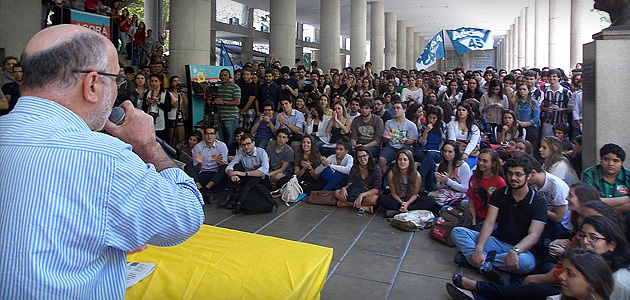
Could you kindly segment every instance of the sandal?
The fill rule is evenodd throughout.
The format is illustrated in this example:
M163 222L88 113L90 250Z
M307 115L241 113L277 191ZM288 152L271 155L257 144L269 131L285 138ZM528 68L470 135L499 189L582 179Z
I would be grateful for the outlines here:
M363 208L359 208L358 213L357 211L357 216L363 216L365 212Z
M360 209L369 214L374 214L374 207L372 206L361 206Z
M454 274L452 278L452 284L461 289L463 289L464 288L462 282L462 280L463 276L459 274Z

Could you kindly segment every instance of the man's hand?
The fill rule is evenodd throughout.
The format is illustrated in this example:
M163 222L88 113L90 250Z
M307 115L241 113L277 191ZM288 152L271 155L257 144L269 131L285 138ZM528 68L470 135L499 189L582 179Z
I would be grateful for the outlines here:
M148 248L148 244L145 244L136 249L131 251L127 251L127 254L131 254L144 251L145 250Z
M194 160L199 164L202 164L203 162L203 156L201 155L193 155Z
M519 260L518 255L515 250L510 250L505 260L505 264L508 269L512 272L517 272L519 269Z
M225 164L223 158L222 154L219 154L216 159L217 165L220 167L226 164L226 162Z
M478 268L482 266L485 261L485 257L483 251L484 250L478 249L476 248L473 253L471 259L472 262L474 266Z
M346 186L342 187L341 192L341 196L344 201L346 200L348 195L346 187L344 187Z
M145 113L141 110L135 108L131 102L127 100L120 105L125 111L125 117L121 125L117 125L111 122L107 119L104 127L110 134L131 145L135 149L142 149L154 143L157 143L155 139L155 130L153 117Z

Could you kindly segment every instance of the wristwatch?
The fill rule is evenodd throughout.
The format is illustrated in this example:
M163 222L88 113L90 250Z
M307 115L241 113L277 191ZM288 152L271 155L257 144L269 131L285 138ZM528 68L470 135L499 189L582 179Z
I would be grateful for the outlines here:
M245 176L248 177L248 172L245 172ZM518 248L517 247L517 249L518 249ZM518 251L517 250L517 252L518 252Z
M514 246L510 249L513 250L517 253L518 256L520 253L520 251L518 247Z

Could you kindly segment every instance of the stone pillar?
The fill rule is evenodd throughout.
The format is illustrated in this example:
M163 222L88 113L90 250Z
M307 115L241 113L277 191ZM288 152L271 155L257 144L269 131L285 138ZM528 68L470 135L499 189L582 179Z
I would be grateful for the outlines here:
M419 57L423 49L422 47L421 49L420 42L421 38L420 33L416 32L414 34L414 40L413 45L414 43L414 49L413 54L414 52L414 58L412 61L413 65L412 69L415 69L417 60Z
M599 12L591 10L593 6L593 2L589 0L572 0L571 5L571 51L570 66L572 70L575 66L575 64L583 60L582 55L583 45L589 42L593 41L592 35L600 31L608 25L607 23L601 22Z
M397 20L397 32L396 37L397 35L396 48L396 68L405 68L406 66L406 27L406 20Z
M218 63L216 47L216 30L212 30L212 28L211 27L210 34L210 65L217 65ZM211 0L211 24L216 21L216 0Z
M384 69L385 33L385 22L384 3L381 1L375 1L370 3L371 10L370 55L370 60L372 64L372 68L373 72L377 73Z
M414 53L414 28L412 27L406 27L406 62L405 69L410 70L414 68L415 66L415 62L417 58Z
M157 39L160 33L158 30L158 24L159 20L158 13L158 0L144 0L144 21L147 29L153 29L153 37Z
M504 55L503 60L504 60L503 64L503 68L509 71L510 69L509 59L510 49L510 31L508 30L503 40L504 48L503 46Z
M515 19L515 22L512 26L512 47L513 51L512 60L512 69L516 69L520 67L518 63L518 47L519 41L518 34L519 30L518 25L518 21L519 20Z
M320 19L321 34L320 32L321 60L319 63L320 67L326 72L331 68L339 68L340 46L340 0L321 0Z
M630 30L611 28L603 31L593 36L594 41L584 45L583 50L583 81L584 85L583 96L583 167L585 168L599 163L599 150L605 143L615 143L627 151L630 147L630 141L627 137L630 130L630 124L627 120L627 113L630 109L630 101L627 101L627 84L630 80L630 75L627 71L627 65L621 62L627 61L627 51L630 47ZM630 163L626 158L624 165L628 167Z
M351 50L350 59L350 65L354 67L363 66L366 60L366 53L367 7L367 0L351 0L350 33L350 52Z
M519 68L521 68L525 66L526 47L526 42L525 38L526 34L525 19L525 10L524 7L521 11L521 15L518 18L519 27L518 34L518 38L519 42L518 47L518 62Z
M0 46L4 51L4 56L14 56L19 58L31 37L42 29L42 16L39 12L43 9L41 1L20 1L19 3L12 1L0 1Z
M295 52L296 22L296 0L270 0L270 36L269 34L270 55L274 58L271 60L278 60L283 65L290 66L294 66Z
M526 30L525 37L525 66L529 68L534 67L535 39L536 41L535 30L535 9L531 4L525 8L525 32Z
M567 1L565 0L550 0L549 15L549 61L550 67L556 68L560 67L568 71L570 63L570 51L571 29L570 20L571 10L566 7Z
M296 40L301 41L305 40L304 39L303 30L303 23L297 22L296 29ZM303 60L303 47L298 45L296 45L295 52L295 58L299 58L299 59Z
M397 28L396 22L397 20L397 14L394 12L386 12L385 15L385 64L384 69L388 69L396 65L397 47L397 32L396 34Z
M549 66L549 0L535 0L535 39L534 66L541 69L544 67Z
M185 64L210 65L210 54L211 42L210 38L211 34L210 30L211 22L211 4L210 0L171 0L170 19L170 60L169 58L170 75L176 75L185 78Z
M244 66L248 62L254 62L253 55L253 37L251 36L241 38L241 61ZM254 8L247 8L247 28L254 29L253 21L254 19Z

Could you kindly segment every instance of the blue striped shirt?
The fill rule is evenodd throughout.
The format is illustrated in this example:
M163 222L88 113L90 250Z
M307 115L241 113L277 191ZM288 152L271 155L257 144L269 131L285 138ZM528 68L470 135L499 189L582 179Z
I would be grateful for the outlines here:
M193 182L182 170L171 168L157 173L153 165L145 163L131 150L131 146L111 136L91 131L79 116L55 102L35 97L21 97L13 112L0 118L0 222L0 299L123 299L125 295L125 273L126 251L131 251L146 243L159 246L171 246L183 242L198 230L203 222L202 199Z

